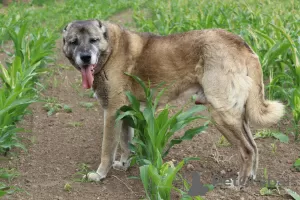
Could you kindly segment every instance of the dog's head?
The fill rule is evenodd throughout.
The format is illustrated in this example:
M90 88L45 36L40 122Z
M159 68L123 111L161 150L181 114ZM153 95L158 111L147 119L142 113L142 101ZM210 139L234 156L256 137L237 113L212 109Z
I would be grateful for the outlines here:
M87 20L83 21L75 21L68 24L65 28L63 32L63 51L65 55L69 60L72 64L75 67L81 72L82 76L82 84L84 88L91 88L93 83L94 78L94 74L99 72L110 51L107 32L106 28L100 21L96 20Z

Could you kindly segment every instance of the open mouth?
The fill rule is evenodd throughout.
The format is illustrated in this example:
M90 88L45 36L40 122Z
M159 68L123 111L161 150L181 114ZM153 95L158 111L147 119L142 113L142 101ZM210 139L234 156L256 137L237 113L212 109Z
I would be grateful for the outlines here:
M92 87L94 79L94 74L96 65L86 65L81 68L82 80L82 84L83 88L88 89Z

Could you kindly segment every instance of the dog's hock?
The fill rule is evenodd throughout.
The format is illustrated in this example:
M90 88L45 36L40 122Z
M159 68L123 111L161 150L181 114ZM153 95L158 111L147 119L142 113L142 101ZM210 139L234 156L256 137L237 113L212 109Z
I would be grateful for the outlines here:
M125 171L129 168L130 164L130 160L125 161L127 162L115 161L114 161L113 165L113 169L121 171Z

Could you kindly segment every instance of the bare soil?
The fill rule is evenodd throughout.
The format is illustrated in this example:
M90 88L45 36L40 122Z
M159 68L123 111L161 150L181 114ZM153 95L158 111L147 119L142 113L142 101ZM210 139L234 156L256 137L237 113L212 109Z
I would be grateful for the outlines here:
M62 53L60 41L57 41L56 62L52 66L54 73L42 80L47 89L43 93L44 98L56 98L58 103L69 105L72 109L72 113L61 111L49 117L43 107L44 103L36 103L30 107L32 114L27 115L19 125L29 131L21 134L28 151L12 151L8 156L0 159L0 165L17 169L20 175L10 183L24 190L22 192L18 192L3 198L13 200L81 200L104 199L140 199L144 197L143 187L141 181L127 178L131 176L138 176L138 167L133 167L125 172L117 171L112 169L105 180L101 183L81 182L75 182L74 177L82 163L89 165L94 171L98 167L100 160L103 118L102 109L95 99L88 97L87 92L81 89L81 79L80 74L72 68ZM203 133L197 136L191 141L175 146L165 160L181 161L184 157L199 157L201 161L193 161L180 172L191 182L191 175L193 171L201 172L201 183L212 183L212 177L217 174L227 177L233 177L239 169L239 160L238 151L230 146L221 146L220 141L221 134L213 127L211 127ZM265 168L270 178L280 181L284 181L290 178L290 184L286 187L300 193L300 173L292 169L293 162L298 158L300 150L299 144L295 143L291 137L289 144L276 142L276 152L272 151L271 143L275 143L275 138L256 139L259 150L260 160L258 175L263 180ZM242 191L218 186L212 191L207 193L204 198L209 200L226 199L240 200L255 199L263 200L268 199L290 199L281 189L281 195L274 191L272 196L260 196L261 183L257 182L247 187ZM288 133L289 120L285 118L276 128ZM130 23L130 19L123 20L125 15L121 13L113 18L112 22L120 19L120 23ZM95 105L91 108L83 107L81 102L91 102ZM64 189L67 183L71 186L70 191ZM175 192L172 199L179 199Z

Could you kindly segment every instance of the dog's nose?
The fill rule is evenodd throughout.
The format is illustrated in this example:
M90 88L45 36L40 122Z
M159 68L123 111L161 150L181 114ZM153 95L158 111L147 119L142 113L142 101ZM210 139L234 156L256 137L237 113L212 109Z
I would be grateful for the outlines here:
M89 53L81 53L80 55L80 59L85 63L89 63L91 60L91 54Z

